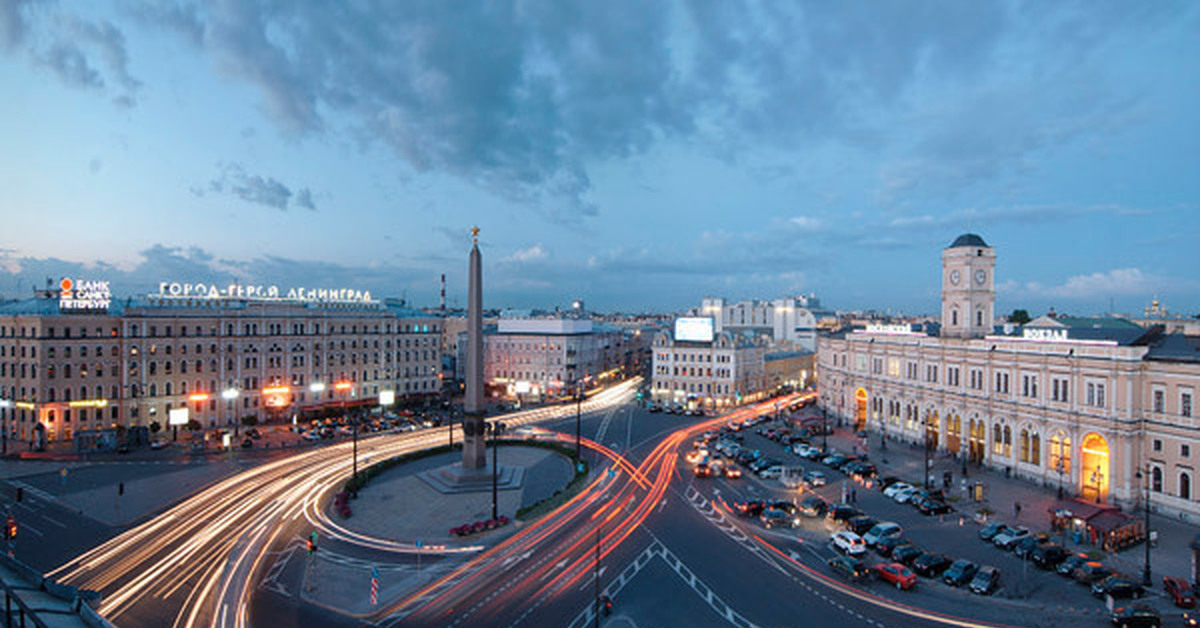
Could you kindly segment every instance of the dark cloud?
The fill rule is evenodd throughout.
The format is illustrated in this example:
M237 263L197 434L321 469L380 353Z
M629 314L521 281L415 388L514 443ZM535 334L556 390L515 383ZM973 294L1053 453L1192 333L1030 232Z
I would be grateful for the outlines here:
M88 45L101 58L107 69L107 74L122 88L122 93L117 96L117 102L129 106L133 106L135 96L142 83L131 75L128 68L129 61L124 34L110 22L106 21L95 23L72 17L69 21L75 39Z
M0 3L0 51L11 51L21 44L25 38L28 27L26 20L23 14L25 7L32 3L28 0L6 0Z
M191 187L192 194L203 197L209 192L232 195L248 203L263 205L284 211L292 205L311 210L317 210L311 192L308 188L300 188L294 193L289 187L272 177L248 174L240 164L226 164L221 166L221 175L211 181L203 188Z
M44 52L40 59L40 63L52 71L63 82L74 87L99 89L104 87L104 81L99 72L91 66L87 58L77 45L60 41Z

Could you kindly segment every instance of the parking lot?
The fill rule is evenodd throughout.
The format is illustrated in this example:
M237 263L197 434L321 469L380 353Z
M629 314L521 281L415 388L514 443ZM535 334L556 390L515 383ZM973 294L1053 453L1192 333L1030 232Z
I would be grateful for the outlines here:
M961 558L975 567L991 567L999 572L999 583L987 598L968 592L969 577L958 588L944 583L937 566L911 590L902 591L870 577L861 585L911 605L961 613L967 604L994 608L989 615L1002 617L1006 609L1051 611L1077 617L1086 625L1103 625L1109 616L1104 599L1094 596L1089 584L1076 582L1070 575L1059 575L1053 568L1057 556L1050 555L1046 570L980 538L980 531L990 523L1001 523L1026 529L1031 538L1047 532L1036 513L999 513L977 522L976 509L963 492L952 486L940 500L933 494L933 514L924 514L912 505L899 503L879 489L882 483L908 480L919 488L920 478L891 478L881 455L878 470L870 467L876 461L863 461L861 466L846 469L853 472L865 469L878 472L850 476L820 461L833 452L833 448L814 459L803 458L767 434L782 427L781 423L769 421L732 433L724 440L733 448L719 447L720 435L714 433L704 446L708 451L707 465L713 471L694 480L701 491L706 481L732 513L740 516L744 526L756 528L756 533L778 540L799 540L809 563L829 574L852 580L853 573L832 570L829 560L844 553L832 543L833 535L850 524L813 512L811 497L817 496L831 508L844 504L839 515L862 514L871 519L848 520L865 533L877 522L894 522L902 529L898 536L919 550L906 552L910 568L923 551L946 555L945 566ZM1114 599L1116 607L1145 602L1161 611L1171 625L1184 612L1174 607L1158 581L1139 600ZM858 555L868 569L891 561L872 548ZM1059 536L1050 535L1028 543L1026 550L1061 540L1069 557L1076 549ZM744 471L742 478L729 478L720 470L736 465ZM1140 589L1140 573L1126 573ZM819 448L821 436L810 435L809 441ZM766 502L764 509L755 508L754 500ZM787 502L772 510L771 501ZM945 504L947 512L939 512L938 501ZM781 518L775 509L790 513ZM1137 591L1117 589L1118 594ZM1043 549L1038 559L1048 557Z

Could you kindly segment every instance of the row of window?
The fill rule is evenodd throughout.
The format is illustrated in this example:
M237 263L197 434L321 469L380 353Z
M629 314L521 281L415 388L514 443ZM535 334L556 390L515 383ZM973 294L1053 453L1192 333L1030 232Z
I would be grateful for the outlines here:
M291 323L290 335L377 334L381 333L379 323L372 326L363 323L361 333L357 324L351 326L326 323L322 332L322 323ZM388 323L383 326L383 333L439 333L439 325L426 323L406 323L396 324ZM160 325L146 325L147 337L174 337L177 328L179 337L189 337L189 327L180 323L179 327L164 324L161 328L163 335L159 335ZM61 337L56 327L48 326L45 330L45 338L56 338L71 339L73 332L77 338L89 338L88 329L82 326L77 328L63 327ZM38 338L34 327L0 327L0 337ZM285 335L284 323L264 323L262 328L266 335ZM260 327L259 323L242 323L242 336L258 336ZM141 327L137 324L128 324L128 337L140 337ZM205 336L203 326L195 325L190 336ZM226 336L235 336L236 324L226 323ZM217 336L218 326L209 325L207 336ZM94 337L103 337L105 333L102 327L94 327ZM109 328L108 336L118 337L118 328Z

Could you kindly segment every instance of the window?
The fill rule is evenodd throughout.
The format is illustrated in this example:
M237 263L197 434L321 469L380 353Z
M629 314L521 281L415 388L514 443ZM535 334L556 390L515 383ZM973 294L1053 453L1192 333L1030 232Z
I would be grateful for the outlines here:
M1161 439L1153 439L1152 445L1153 451L1158 452L1162 451L1162 443Z
M1183 391L1180 396L1180 415L1184 417L1192 417L1192 393L1189 391Z
M1181 444L1180 449L1180 453L1181 457L1190 457L1190 445L1186 444Z
M1152 394L1153 406L1153 412L1158 413L1165 413L1165 391L1161 389L1155 389Z
M976 326L981 327L984 325L983 314L983 310L976 310Z
M1151 490L1157 493L1162 493L1163 489L1163 473L1161 468L1156 466L1151 469Z
M951 312L951 325L956 326L958 325L958 310L954 308Z
M995 392L1003 394L1007 394L1009 391L1009 373L997 372L995 375Z
M1022 396L1029 398L1037 398L1037 376L1025 374L1026 375L1022 375Z
M1086 392L1085 401L1086 405L1097 408L1104 408L1106 403L1105 384L1101 382L1088 382L1086 385Z
M1181 498L1190 500L1190 474L1186 472L1181 472L1179 475L1179 489L1178 496Z
M1064 378L1054 378L1052 381L1052 400L1055 401L1065 403L1069 402L1068 387L1068 380Z

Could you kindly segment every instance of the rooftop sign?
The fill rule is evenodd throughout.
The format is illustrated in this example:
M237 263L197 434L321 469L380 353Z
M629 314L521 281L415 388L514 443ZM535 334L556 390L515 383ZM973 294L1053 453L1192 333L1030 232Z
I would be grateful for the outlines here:
M368 304L375 303L369 291L349 289L305 288L292 288L284 290L275 285L255 285L233 284L222 286L210 283L160 282L158 293L149 296L168 299L234 299L238 300Z
M60 282L59 308L63 311L107 311L111 301L111 292L108 281L86 280L63 278Z
M862 333L883 334L925 335L924 333L914 331L911 324L868 324Z

